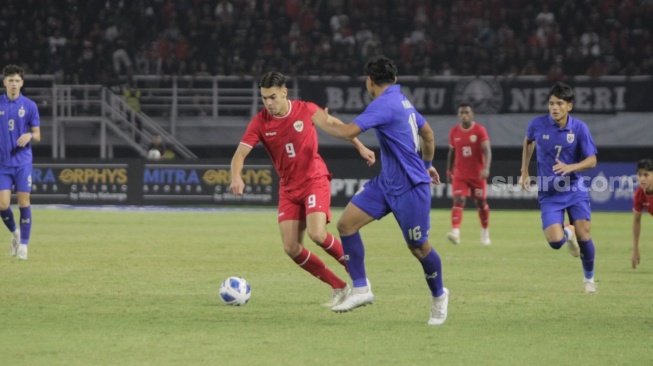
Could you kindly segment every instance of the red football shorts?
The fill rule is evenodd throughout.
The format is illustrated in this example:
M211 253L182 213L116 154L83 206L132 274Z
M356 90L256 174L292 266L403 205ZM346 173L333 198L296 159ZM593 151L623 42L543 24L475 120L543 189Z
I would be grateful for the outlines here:
M452 193L454 197L471 197L474 199L486 199L487 187L487 182L485 179L477 178L458 178L454 175L452 182Z
M297 220L304 221L307 215L314 212L325 212L328 224L330 220L331 188L328 175L313 179L304 186L295 190L287 191L280 189L279 193L278 216L278 222L289 220Z

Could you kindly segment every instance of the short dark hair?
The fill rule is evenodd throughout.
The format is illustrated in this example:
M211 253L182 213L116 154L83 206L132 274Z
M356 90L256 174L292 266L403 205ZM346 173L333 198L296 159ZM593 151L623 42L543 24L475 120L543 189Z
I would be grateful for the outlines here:
M638 161L637 166L637 170L653 171L653 160L651 159L642 159Z
M575 94L572 88L568 85L561 82L556 82L553 86L548 94L547 99L549 99L554 96L569 103L573 103L575 99Z
M374 84L381 86L389 84L393 84L396 82L397 68L395 62L384 56L373 56L366 62L364 71L366 76L370 77Z
M24 79L24 70L20 67L16 65L12 64L8 65L6 65L3 69L3 73L4 77L5 77L12 75L17 74L22 78L20 79Z
M458 105L457 110L464 107L469 107L472 111L473 113L473 107L471 106L472 105L466 102L463 102Z
M281 73L276 71L266 72L260 79L259 82L259 88L267 88L276 87L283 88L286 84L286 80L285 76Z

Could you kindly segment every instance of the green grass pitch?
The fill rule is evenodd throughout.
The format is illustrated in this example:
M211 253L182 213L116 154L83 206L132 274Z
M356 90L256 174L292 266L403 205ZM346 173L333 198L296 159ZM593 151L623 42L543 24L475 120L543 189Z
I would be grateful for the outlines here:
M630 267L632 213L594 213L593 238L597 248L596 275L598 295L583 293L581 263L564 249L555 252L547 246L540 228L539 211L491 211L491 247L480 246L478 217L474 208L465 210L461 246L453 246L444 238L450 222L448 210L433 210L431 242L443 259L445 285L452 291L447 322L441 327L427 327L431 299L418 263L406 248L392 216L369 225L361 231L366 247L367 270L376 296L375 304L340 315L320 306L330 295L330 288L301 270L283 252L274 210L209 212L185 211L166 212L66 210L36 209L28 262L9 257L9 233L5 231L0 259L0 365L457 365L653 365L653 218L644 217L641 245L642 263L636 271ZM217 296L221 280L232 275L244 276L252 286L251 302L242 308L221 305ZM319 255L336 273L349 280L342 268L313 243L305 242L307 248ZM341 213L335 210L334 223ZM335 234L335 223L328 228Z

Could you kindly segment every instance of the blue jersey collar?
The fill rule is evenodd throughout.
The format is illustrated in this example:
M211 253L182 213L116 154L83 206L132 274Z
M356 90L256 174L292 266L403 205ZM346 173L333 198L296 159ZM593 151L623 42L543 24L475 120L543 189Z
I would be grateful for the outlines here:
M561 129L553 119L550 114L547 116L550 123L550 124L557 128L561 130L572 130L576 123L574 118L569 113L568 116L568 120L566 126L562 128Z
M382 94L383 95L388 94L394 92L400 92L400 85L398 84L394 84L386 89Z
M22 93L19 93L19 95L15 100L11 100L8 96L6 93L2 95L2 101L6 103L15 103L21 100L23 97Z

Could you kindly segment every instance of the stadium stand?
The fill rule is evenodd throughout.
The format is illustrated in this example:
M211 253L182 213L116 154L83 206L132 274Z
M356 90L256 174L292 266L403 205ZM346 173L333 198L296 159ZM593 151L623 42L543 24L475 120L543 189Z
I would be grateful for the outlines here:
M564 79L568 75L653 75L653 2L630 0L575 1L571 0L447 0L441 1L301 0L87 0L4 0L0 20L3 64L17 63L33 74L51 74L62 83L109 85L124 81L133 75L255 75L272 68L293 76L360 75L363 61L371 54L382 53L399 61L400 73L404 75L546 75L552 80Z

